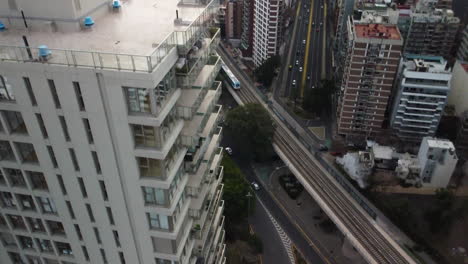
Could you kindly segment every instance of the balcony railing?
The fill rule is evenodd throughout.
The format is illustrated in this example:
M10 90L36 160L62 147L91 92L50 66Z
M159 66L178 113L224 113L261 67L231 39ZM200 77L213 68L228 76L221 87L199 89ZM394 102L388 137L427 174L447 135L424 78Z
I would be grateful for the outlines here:
M203 30L210 26L217 11L218 0L212 0L196 20L191 23L188 28L182 31L175 31L168 35L155 49L149 56L141 55L122 54L102 52L73 50L65 49L49 49L52 53L47 57L39 56L39 48L5 45L0 45L0 61L9 61L27 63L40 63L54 65L60 65L76 67L86 67L100 69L118 70L140 72L152 72L170 52L176 46L183 50L193 45L200 35Z

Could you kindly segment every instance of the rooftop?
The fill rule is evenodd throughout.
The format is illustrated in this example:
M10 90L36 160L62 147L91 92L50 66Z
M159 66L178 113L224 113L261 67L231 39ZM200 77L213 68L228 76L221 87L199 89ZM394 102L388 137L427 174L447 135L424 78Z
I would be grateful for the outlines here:
M427 140L427 143L429 147L447 149L455 149L455 148L453 144L450 140L446 139L439 139L435 138L427 137L422 140Z
M357 38L369 38L382 39L401 40L401 36L399 31L397 27L394 25L372 24L361 24L355 23L354 26Z
M106 11L104 15L94 18L95 24L89 29L82 29L78 31L60 32L54 32L50 23L34 20L28 20L29 30L9 27L6 31L0 33L0 45L24 46L22 35L27 36L30 47L37 47L41 45L45 45L53 49L82 50L122 54L143 55L150 55L155 48L171 33L176 30L182 31L203 12L204 6L178 6L179 0L167 0L161 1L145 0L122 2L122 6L118 12ZM179 18L184 21L181 23L175 23L176 15L178 9Z

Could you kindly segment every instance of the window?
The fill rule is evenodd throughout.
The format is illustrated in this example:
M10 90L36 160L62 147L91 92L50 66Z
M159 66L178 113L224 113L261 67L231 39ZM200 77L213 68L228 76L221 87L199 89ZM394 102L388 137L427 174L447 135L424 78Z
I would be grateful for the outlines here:
M88 261L90 260L89 254L87 250L86 246L82 246L82 248L83 254L87 262Z
M46 190L48 190L48 187L47 182L43 173L39 172L30 171L26 171L26 173L28 176L30 182L33 189Z
M92 154L93 160L96 170L97 174L101 174L102 172L101 167L97 153L98 152L93 151L91 152Z
M59 116L59 118L62 128L64 135L66 141L70 141L70 138L67 125L65 120L64 116Z
M41 219L36 218L26 217L26 220L32 232L39 232L44 233L46 232L45 228Z
M149 89L139 88L132 88L128 87L123 89L125 89L125 91L128 109L130 113L151 113L150 100L150 96Z
M21 257L20 254L13 252L8 252L9 257L13 264L24 264L24 262Z
M31 264L40 264L42 263L39 257L26 255L26 258L28 262L26 263Z
M57 175L56 174L57 178L61 191L63 195L67 195L67 192L62 176L58 174Z
M28 134L28 130L27 129L21 113L16 111L2 111L4 117L10 132L10 133L15 134Z
M4 217L0 214L0 228L8 228L7 223Z
M88 214L89 217L91 222L95 222L95 219L93 214L92 209L90 205L91 204L86 204L86 207Z
M0 185L6 185L6 181L4 176L2 170L0 170Z
M26 183L25 181L22 173L21 170L16 169L4 168L5 172L9 180L10 184L11 185L15 187L26 187Z
M103 243L102 242L99 231L96 227L93 227L94 232L96 239L97 243L99 244Z
M137 157L139 168L140 173L140 177L148 177L164 179L162 161L160 160L148 158L141 157Z
M26 226L24 221L22 217L17 215L8 215L8 218L13 228L16 229L26 230Z
M53 146L47 146L48 152L52 163L54 168L58 168L58 165L54 151L52 147Z
M115 224L111 208L110 207L106 207L107 214L109 219L109 221L111 225L115 225Z
M77 171L81 170L80 169L75 153L73 149L69 149L69 151L74 167L75 170Z
M150 187L142 187L144 198L146 204L159 205L165 205L166 203L166 199L164 190L162 189Z
M71 248L70 244L56 241L54 242L55 244L59 255L65 255L72 256L73 254L73 252Z
M47 139L48 137L48 133L46 128L42 117L41 114L36 113L36 118L40 127L41 131L42 134L44 139Z
M32 86L29 78L27 77L23 77L23 80L29 96L31 101L31 103L33 106L37 106L37 102L35 96L33 92Z
M10 143L7 141L0 140L0 160L7 160L14 161L16 160L12 149Z
M81 242L83 240L83 236L82 235L81 230L78 224L74 224L75 230L78 238Z
M79 186L83 197L85 198L89 197L88 196L85 185L83 179L79 177L78 180Z
M4 101L15 102L15 97L13 93L13 89L9 83L8 84L7 78L1 75L0 76L0 101Z
M75 90L75 94L77 98L77 100L80 111L85 111L85 106L81 90L79 82L73 82L74 90Z
M33 241L31 237L21 236L17 236L19 242L22 249L34 249L34 246Z
M119 235L117 230L113 230L113 234L115 242L117 247L121 247L121 245Z
M169 230L169 226L168 217L164 215L162 215L152 212L148 213L147 214L147 215L149 223L151 229L160 229Z
M103 180L99 180L99 184L100 184L101 191L104 201L108 201L108 195L105 184Z
M157 144L157 142L155 134L155 128L150 126L138 125L131 125L133 131L135 146L152 147L160 147L160 144Z
M13 196L11 193L7 192L0 192L0 200L2 207L9 208L16 208L16 202L13 198Z
M17 247L17 245L13 236L9 233L0 233L0 240L2 243L4 247Z
M66 201L66 204L71 218L74 219L75 219L75 216L73 208L70 201Z
M36 209L33 200L32 196L29 195L17 194L17 199L20 205L21 205L21 209L27 211L35 211Z
M45 197L37 197L37 200L40 205L43 212L44 213L49 213L56 214L57 212L55 205L52 199Z
M34 148L32 144L28 143L15 143L17 150L22 162L25 163L38 163L38 159Z
M156 258L156 264L172 264L170 260L160 259L161 258Z
M39 247L40 251L46 253L54 253L54 250L52 244L50 240L42 239L37 239L36 237L36 243Z
M52 96L56 108L59 109L61 108L60 100L59 99L56 88L54 81L50 79L48 79L48 83Z
M100 250L103 261L103 263L108 263L105 251L103 251L105 250L101 248Z
M91 144L95 143L94 142L94 140L90 124L88 119L84 118L83 117L83 122L85 130L87 134L88 142Z
M51 234L56 235L61 235L65 236L65 231L62 223L60 222L50 220L46 220L47 225L49 230Z
M121 264L126 264L125 257L124 258L124 253L119 251L119 256Z

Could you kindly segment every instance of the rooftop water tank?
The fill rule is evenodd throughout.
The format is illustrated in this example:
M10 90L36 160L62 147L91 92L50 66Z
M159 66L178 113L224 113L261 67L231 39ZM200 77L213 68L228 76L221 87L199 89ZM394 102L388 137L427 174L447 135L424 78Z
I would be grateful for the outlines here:
M120 0L113 0L112 7L115 8L120 8L121 6Z
M4 25L2 21L0 21L0 31L4 31L6 28L5 23Z
M90 27L94 25L94 23L93 19L89 16L85 17L84 21L84 25L87 27Z
M45 58L51 54L51 52L46 45L41 45L38 47L39 51L38 52L40 57L43 58Z

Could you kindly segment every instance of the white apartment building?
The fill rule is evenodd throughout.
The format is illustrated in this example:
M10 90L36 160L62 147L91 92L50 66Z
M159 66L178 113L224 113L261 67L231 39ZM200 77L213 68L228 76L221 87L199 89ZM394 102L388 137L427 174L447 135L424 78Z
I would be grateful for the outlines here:
M221 92L221 83L214 81L220 67L220 59L215 50L220 38L220 30L212 25L218 9L217 0L180 5L177 0L152 1L148 0L114 2L109 0L44 0L38 1L10 0L0 2L0 21L7 27L0 31L0 264L70 264L74 263L149 264L225 263L224 226L222 191L223 168L219 166L222 158L222 150L219 146L222 130L217 125L221 107L217 102Z
M451 71L446 68L447 62L441 57L437 57L413 55L409 55L400 63L400 72L399 77L396 83L397 88L391 119L391 125L397 135L404 140L419 142L424 136L434 136L438 126L445 107L450 89Z
M421 143L417 158L419 162L420 170L420 177L423 187L443 188L447 187L454 170L458 161L454 146L451 141L444 139L439 139L428 137L424 137Z
M283 2L282 0L257 0L254 4L254 14L253 37L253 55L252 55L255 66L259 66L268 58L277 54L279 47L281 31L281 9Z

